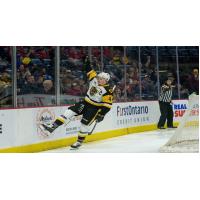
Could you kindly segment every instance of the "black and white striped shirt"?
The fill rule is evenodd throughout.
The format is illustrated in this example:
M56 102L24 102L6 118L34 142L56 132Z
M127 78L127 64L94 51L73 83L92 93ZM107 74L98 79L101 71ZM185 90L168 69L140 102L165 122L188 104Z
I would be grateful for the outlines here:
M165 84L163 86L162 84L161 91L159 98L159 101L166 102L171 102L172 98L172 87Z

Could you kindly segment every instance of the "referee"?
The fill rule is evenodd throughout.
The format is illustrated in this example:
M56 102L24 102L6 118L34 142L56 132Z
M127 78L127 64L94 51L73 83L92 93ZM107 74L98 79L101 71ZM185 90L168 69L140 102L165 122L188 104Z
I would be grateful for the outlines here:
M172 85L171 87L172 81L168 78L162 86L161 88L161 92L159 98L159 104L161 115L157 126L159 130L160 129L165 129L164 126L167 119L167 127L170 128L175 128L177 127L173 126L173 116L172 99Z

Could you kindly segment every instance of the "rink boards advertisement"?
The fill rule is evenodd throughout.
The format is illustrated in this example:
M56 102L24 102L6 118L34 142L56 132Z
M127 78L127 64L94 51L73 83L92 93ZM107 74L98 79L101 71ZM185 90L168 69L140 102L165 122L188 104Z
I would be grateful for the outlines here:
M57 129L54 133L49 135L44 131L39 128L40 123L44 122L46 123L50 123L54 121L56 117L64 113L68 106L63 106L59 107L53 107L31 108L18 109L0 110L0 150L2 149L42 143L50 144L47 142L52 142L64 139L66 140L71 138L75 138L80 128L80 122L81 116L75 117L67 124L65 124ZM92 138L91 142L92 141L96 140L106 133L107 137L112 137L113 133L117 131L119 135L122 133L127 134L135 130L139 132L147 130L151 130L156 128L156 124L160 116L159 106L157 101L148 101L144 102L137 102L117 103L113 104L111 111L106 115L104 121L98 124L97 125L92 135L87 137ZM187 108L188 100L178 100L173 102L174 116L174 122L179 122L184 113ZM150 128L145 128L146 127L152 127ZM91 127L92 130L93 123Z

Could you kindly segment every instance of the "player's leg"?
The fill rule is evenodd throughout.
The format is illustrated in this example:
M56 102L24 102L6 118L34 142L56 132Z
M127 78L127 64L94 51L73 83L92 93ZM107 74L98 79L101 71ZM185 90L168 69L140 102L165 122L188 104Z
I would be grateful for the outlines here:
M78 134L77 142L76 142L72 145L70 146L75 149L75 148L79 148L82 144L84 141L90 130L90 127L91 125L94 121L100 110L98 109L100 108L94 107L92 108L88 108L86 112L83 113L83 117L81 121L81 125L80 130Z
M89 130L89 125L84 125L86 124L81 123L80 131L79 131L77 140L73 145L72 143L71 148L77 149L78 148L81 146L85 139L88 134Z
M81 102L78 103L68 108L64 113L65 114L63 114L56 118L56 119L53 123L49 125L45 124L41 124L41 127L51 133L60 126L64 124L65 123L70 122L70 121L73 116L82 114L83 108L84 110L84 104Z
M160 129L164 129L164 125L166 121L167 117L167 107L165 102L159 102L159 105L161 114L157 127Z
M69 122L71 118L77 114L78 113L73 112L69 107L62 116L61 114L58 118L57 116L56 120L51 124L48 124L42 123L41 126L42 127L46 130L51 133L60 126L64 124L65 122L65 121L69 120Z

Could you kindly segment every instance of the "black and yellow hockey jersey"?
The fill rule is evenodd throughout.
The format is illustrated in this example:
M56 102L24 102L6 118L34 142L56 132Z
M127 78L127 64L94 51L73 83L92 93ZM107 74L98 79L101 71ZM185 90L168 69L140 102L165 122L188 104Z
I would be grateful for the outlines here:
M86 97L85 96L85 101L90 104L93 105L101 107L102 111L102 114L105 114L111 109L113 101L113 91L109 85L110 84L103 85L99 85L96 76L97 78L97 73L89 66L88 66L84 69L86 69L88 80L89 78L89 89L88 89Z

